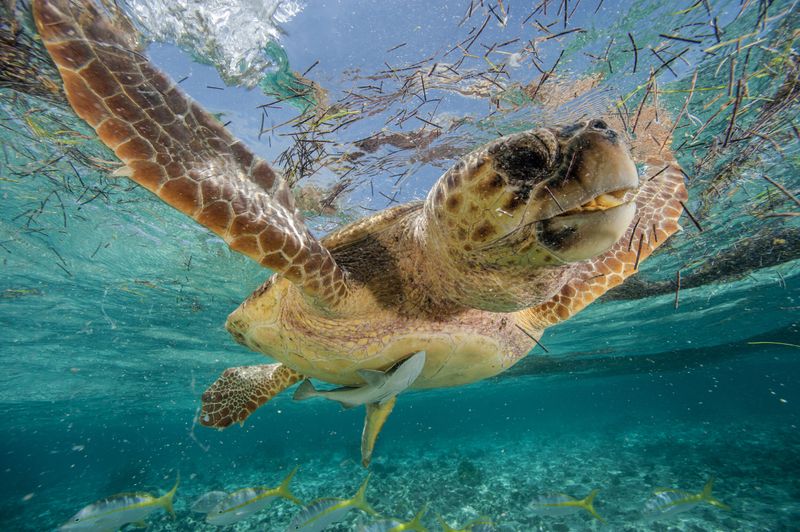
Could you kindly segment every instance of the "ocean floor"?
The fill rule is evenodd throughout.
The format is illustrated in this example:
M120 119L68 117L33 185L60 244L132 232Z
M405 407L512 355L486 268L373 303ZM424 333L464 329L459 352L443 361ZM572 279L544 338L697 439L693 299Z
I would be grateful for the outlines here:
M712 427L706 424L662 426L656 423L602 432L529 435L513 440L506 434L472 434L446 442L431 438L382 442L378 459L372 465L367 499L382 514L406 520L427 503L429 510L426 522L431 530L438 530L437 513L453 526L486 515L508 530L531 531L619 530L624 531L765 531L796 530L800 512L800 436L795 428L744 423ZM149 531L208 531L220 528L203 523L202 516L189 510L192 501L207 491L262 485L277 485L293 465L301 465L292 485L296 495L306 502L319 497L352 497L367 472L355 462L355 449L304 449L285 461L260 456L235 468L215 467L191 472L182 467L182 481L175 500L176 521L159 512L149 519ZM705 505L661 522L643 523L640 512L651 490L658 487L700 491L711 474L717 478L713 495L732 507L729 512ZM525 508L536 494L559 491L581 498L597 487L600 491L594 507L607 521L603 524L584 512L564 517L546 517L531 515ZM299 507L280 500L269 509L227 529L239 531L284 530ZM75 492L35 517L35 522L59 524L81 507ZM329 530L354 530L366 517L353 510L346 521ZM10 521L6 530L28 529L23 522ZM165 475L161 490L169 489L175 477Z
M604 530L619 531L797 531L800 520L800 421L795 405L800 403L800 369L794 349L765 345L747 355L705 359L679 370L608 376L518 377L489 381L458 389L408 393L402 397L377 442L366 499L383 515L406 521L427 504L426 527L440 531L437 514L455 527L485 515L507 532ZM325 400L296 403L283 394L251 416L246 425L219 432L194 426L192 401L163 408L126 409L127 417L121 419L112 402L76 404L64 412L58 404L43 405L37 412L27 402L5 419L27 420L3 428L0 530L53 530L86 505L118 492L146 491L158 496L171 488L179 471L182 478L175 499L176 520L159 511L148 518L148 531L220 531L189 508L205 492L278 485L293 467L300 466L291 486L296 496L305 502L324 497L352 497L368 473L358 462L362 409L345 410ZM697 494L712 475L716 479L713 495L732 508L727 511L705 504L662 521L644 522L641 512L654 489L674 488ZM599 489L594 504L604 523L584 512L562 517L533 515L527 507L536 496L562 492L579 499ZM251 531L283 531L300 508L280 500L270 508L224 530ZM367 517L355 510L331 531L355 530Z

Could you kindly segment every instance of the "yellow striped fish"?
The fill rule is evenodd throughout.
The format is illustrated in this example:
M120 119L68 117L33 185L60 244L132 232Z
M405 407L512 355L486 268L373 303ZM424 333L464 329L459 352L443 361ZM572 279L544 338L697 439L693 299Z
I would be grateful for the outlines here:
M593 506L593 501L599 490L593 490L588 496L583 499L579 500L569 495L561 493L546 495L536 498L530 503L529 508L533 514L547 516L562 516L572 514L584 510L588 512L594 517L601 521L605 521L602 517L598 515Z
M700 493L692 493L681 490L673 489L666 489L656 490L653 495L646 503L643 512L643 517L645 520L652 521L670 517L675 515L692 509L702 503L706 503L725 510L729 510L731 508L711 495L715 478L711 477L706 484Z
M179 475L174 486L168 493L160 497L155 497L148 493L122 493L103 499L85 507L59 528L62 532L75 531L112 532L129 523L136 523L145 527L144 520L152 513L162 507L174 517L172 502L180 480Z
M206 519L208 523L220 526L233 524L267 508L280 496L302 506L302 502L291 493L289 485L298 468L296 466L287 476L279 486L272 488L264 487L246 488L235 491L222 498L220 502L208 512Z
M343 520L348 512L353 509L359 509L373 516L378 514L365 500L365 493L369 478L369 474L354 497L349 499L329 498L320 499L311 503L294 518L287 529L287 532L320 532L333 524Z

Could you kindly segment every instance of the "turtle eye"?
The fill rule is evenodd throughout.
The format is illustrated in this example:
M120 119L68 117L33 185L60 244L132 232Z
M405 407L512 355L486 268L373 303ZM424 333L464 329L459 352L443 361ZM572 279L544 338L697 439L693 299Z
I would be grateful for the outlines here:
M596 130L603 131L609 129L607 123L600 119L596 119L589 122L589 127Z

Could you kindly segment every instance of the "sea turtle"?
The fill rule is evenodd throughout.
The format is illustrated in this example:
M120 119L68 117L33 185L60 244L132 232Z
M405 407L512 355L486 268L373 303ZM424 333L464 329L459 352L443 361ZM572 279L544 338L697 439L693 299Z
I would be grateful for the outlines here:
M137 41L127 25L118 25L90 0L34 0L34 17L42 40L59 69L70 104L122 161L130 178L219 235L231 247L275 273L228 317L226 327L238 342L280 363L227 369L203 396L201 423L220 428L242 420L275 395L306 377L347 386L363 385L359 370L388 370L415 353L426 352L426 361L413 388L436 388L468 384L501 373L530 352L545 328L568 318L636 271L643 260L679 228L678 219L687 196L680 167L662 139L635 148L644 172L639 177L624 136L612 128L613 119L593 119L567 125L553 125L502 137L464 156L437 181L425 199L390 208L349 225L319 240L306 229L287 186L266 161L257 157L137 51ZM395 403L368 404L362 444L362 463L368 464L377 434ZM642 137L669 136L656 120Z

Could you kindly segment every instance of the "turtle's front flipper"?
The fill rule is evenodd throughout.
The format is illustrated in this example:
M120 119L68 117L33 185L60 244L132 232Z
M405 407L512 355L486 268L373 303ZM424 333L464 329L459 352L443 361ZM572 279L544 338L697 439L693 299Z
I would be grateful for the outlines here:
M349 291L344 274L329 253L306 228L296 211L291 193L267 162L257 157L217 121L183 93L176 84L155 68L138 50L137 37L128 24L114 23L92 0L34 0L33 5L34 20L43 42L58 68L63 80L66 95L75 112L97 131L98 137L128 166L130 178L219 235L231 248L248 256L285 277L316 301L334 307Z
M226 369L222 374L202 395L202 407L200 415L200 424L210 427L225 428L235 422L241 423L260 406L282 391L304 378L301 374L281 364L236 367Z
M377 437L385 422L395 405L397 397L393 396L382 404L380 403L370 403L366 405L366 414L361 443L362 465L366 468L370 463L372 454Z

